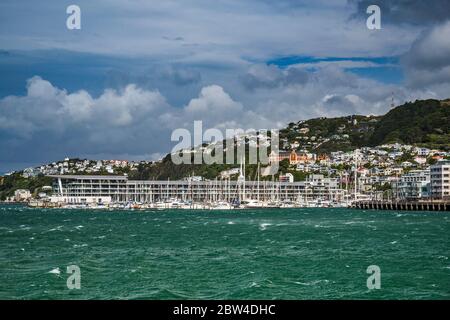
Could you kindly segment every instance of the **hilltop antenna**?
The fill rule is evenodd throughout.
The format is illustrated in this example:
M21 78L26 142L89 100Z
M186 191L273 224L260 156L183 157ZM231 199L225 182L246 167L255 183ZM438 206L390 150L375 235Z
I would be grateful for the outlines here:
M392 92L391 101L391 108L392 110L395 106L394 101L394 92Z

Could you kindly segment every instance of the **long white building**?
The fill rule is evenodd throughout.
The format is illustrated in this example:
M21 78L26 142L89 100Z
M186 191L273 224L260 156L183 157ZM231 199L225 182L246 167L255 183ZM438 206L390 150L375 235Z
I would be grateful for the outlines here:
M286 182L250 181L242 182L226 180L200 181L164 181L130 180L125 176L99 176L77 175L50 175L54 180L52 201L68 203L94 203L129 202L152 203L173 198L188 201L200 202L211 201L229 201L246 199L273 200L307 201L319 198L332 201L340 201L344 199L345 190L340 189L334 184L327 185L317 184L313 181L295 182Z

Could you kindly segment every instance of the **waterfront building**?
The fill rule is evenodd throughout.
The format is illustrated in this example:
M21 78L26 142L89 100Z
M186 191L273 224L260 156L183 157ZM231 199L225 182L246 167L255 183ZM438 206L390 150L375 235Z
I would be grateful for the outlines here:
M393 188L397 198L401 200L416 200L421 198L425 198L429 197L430 179L430 170L413 170L408 173L401 176L398 180L393 182Z
M154 203L175 198L185 201L202 202L229 201L247 199L259 199L263 201L280 200L297 201L301 200L308 201L320 198L336 201L344 200L345 190L339 189L337 179L324 178L323 175L314 175L306 181L301 182L255 181L231 181L230 179L206 181L186 181L182 180L168 181L130 180L125 176L52 175L53 181L53 194L50 198L52 202L71 203L106 203L127 202Z
M434 199L450 199L450 160L442 160L430 166L430 173L431 177L430 181L431 189L431 197Z

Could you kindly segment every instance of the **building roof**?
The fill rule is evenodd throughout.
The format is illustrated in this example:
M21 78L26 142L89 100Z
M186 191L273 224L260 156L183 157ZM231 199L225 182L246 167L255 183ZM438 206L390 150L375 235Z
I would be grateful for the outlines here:
M54 178L69 179L90 180L128 180L128 176L122 176L116 175L118 176L110 175L48 175L48 177Z
M430 166L433 167L433 168L445 165L450 165L450 160L441 160L439 161L438 161L434 164Z

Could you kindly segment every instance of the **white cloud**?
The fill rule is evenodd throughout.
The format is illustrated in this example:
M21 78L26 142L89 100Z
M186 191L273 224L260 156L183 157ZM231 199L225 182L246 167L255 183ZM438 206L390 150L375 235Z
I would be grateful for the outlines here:
M52 130L60 124L64 124L66 127L82 123L93 128L99 128L134 125L146 119L152 119L154 114L169 109L164 97L157 91L153 92L140 89L133 84L128 85L120 92L110 89L105 90L98 98L94 98L87 92L82 90L74 93L67 93L67 91L56 88L50 82L36 76L28 80L27 95L23 97L10 96L0 101L3 114L9 115L11 122L19 128L25 123L35 124L32 131Z
M243 111L243 107L241 103L234 101L223 89L223 88L217 85L213 85L202 88L199 97L191 100L184 110L188 116L193 117L204 118L213 117L222 120L226 118L239 116L239 113Z
M43 99L47 99L49 100L55 98L59 92L58 88L53 87L51 83L42 79L38 77L33 77L27 81L27 94L29 97Z
M143 90L132 84L119 91L108 89L98 97L93 97L85 91L80 91L72 93L56 88L49 82L38 77L33 77L28 82L27 96L10 96L0 100L0 146L2 150L9 150L0 155L0 161L9 161L20 156L30 160L55 157L60 158L66 155L78 156L82 154L106 153L104 154L125 153L136 155L156 152L165 145L158 140L152 140L154 136L160 136L170 129L158 118L167 113L175 113L173 109L159 92Z

